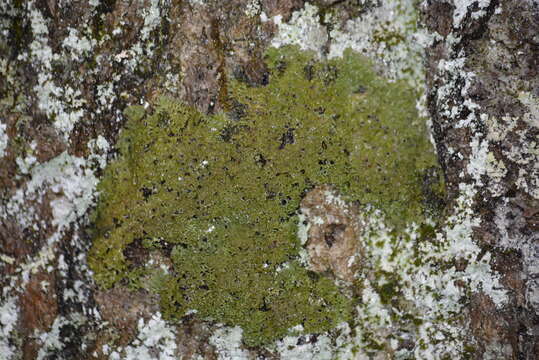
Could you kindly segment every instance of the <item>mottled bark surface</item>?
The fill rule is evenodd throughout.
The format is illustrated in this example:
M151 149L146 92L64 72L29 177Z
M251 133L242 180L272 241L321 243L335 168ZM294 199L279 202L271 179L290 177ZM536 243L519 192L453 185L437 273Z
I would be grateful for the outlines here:
M242 110L227 98L225 73L252 86L265 86L269 80L263 55L277 31L277 24L260 19L261 11L269 18L280 14L284 23L305 4L302 0L233 1L115 1L6 0L0 4L0 138L4 132L9 140L0 159L0 298L4 313L16 318L16 340L8 339L18 358L109 359L108 344L131 345L141 320L149 323L158 308L158 300L143 292L126 294L120 287L102 291L95 286L85 259L91 240L86 230L91 194L107 160L115 156L112 148L125 121L122 111L130 104L146 105L163 94L178 97L207 114L222 111L232 114ZM430 31L438 34L427 50L428 109L433 123L433 133L449 193L449 213L463 184L474 185L473 210L482 219L473 236L483 249L493 254L492 267L498 272L511 300L500 308L478 288L468 305L474 358L535 359L539 351L539 111L539 2L522 0L453 2L426 0L422 6L423 21ZM177 328L175 353L191 358L219 359L215 343L208 341L216 325L187 317ZM332 7L337 24L376 9L376 1L340 1L320 0L314 2L324 11ZM331 248L332 239L346 235L344 216L320 238ZM265 349L248 349L249 357L281 358ZM316 342L316 335L301 338L295 346ZM88 174L78 160L85 158L96 175ZM52 164L53 173L40 170L39 164ZM486 160L487 169L476 167L479 160ZM86 189L73 180L83 178ZM95 143L101 136L107 145Z
M440 35L427 50L428 105L433 121L433 126L439 158L444 169L450 197L456 197L461 183L474 183L478 185L473 207L483 221L474 231L476 241L493 254L493 266L502 276L502 283L509 290L510 300L507 306L499 309L481 292L474 294L469 305L471 331L477 340L479 348L475 358L535 359L539 353L539 237L537 223L539 204L536 191L537 171L536 143L539 132L537 113L523 98L539 95L539 3L522 1L492 1L462 9L448 1L426 1L424 9L424 20L431 31ZM473 167L479 156L489 156L491 167L482 173Z
M83 1L7 1L0 5L0 60L2 68L0 79L0 117L10 140L5 155L0 160L0 196L3 207L0 218L0 247L3 258L0 280L3 300L14 298L20 307L17 326L20 342L14 345L26 360L37 358L39 349L33 334L56 329L63 344L57 349L45 352L47 358L90 358L96 349L102 355L102 346L113 340L125 345L133 339L139 318L149 319L159 305L145 294L129 295L114 290L103 292L96 289L87 270L85 256L91 241L84 231L85 221L79 217L64 226L55 223L50 202L65 196L66 189L53 190L55 180L30 188L31 176L20 171L15 159L36 157L31 163L44 163L66 152L73 156L88 156L88 141L99 134L113 144L124 120L122 113L127 104L143 103L163 94L179 97L205 112L229 109L225 95L225 70L252 85L263 85L268 81L261 55L275 29L272 23L262 24L259 17L245 14L247 1L204 2L188 1ZM186 324L180 346L182 354L212 354L204 325ZM303 4L300 0L266 1L263 10L270 16L281 14L285 19ZM57 120L75 115L74 128L62 127ZM21 191L21 203L10 208L9 201L17 191ZM83 297L68 297L65 292L76 285ZM66 43L70 33L76 34L79 42ZM45 266L29 265L46 256ZM82 317L81 326L72 321L74 317ZM101 328L102 319L110 324ZM21 219L22 214L28 215L27 222ZM69 319L65 324L54 319Z

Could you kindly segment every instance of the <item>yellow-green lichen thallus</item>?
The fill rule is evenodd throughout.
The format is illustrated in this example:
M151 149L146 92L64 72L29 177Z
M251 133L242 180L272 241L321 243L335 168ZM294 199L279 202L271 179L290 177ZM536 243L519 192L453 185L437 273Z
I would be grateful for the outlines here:
M268 51L267 58L271 73L269 86L254 88L232 80L228 81L228 113L205 116L176 100L162 99L151 115L138 106L128 109L129 120L119 140L120 157L109 165L99 186L101 193L96 215L94 240L89 262L100 286L111 287L119 281L160 293L162 312L169 318L180 318L189 310L196 310L198 316L242 327L246 345L266 344L286 334L289 328L301 324L306 332L323 332L351 318L354 300L343 295L331 279L308 271L298 262L300 246L297 236L297 212L302 196L316 185L331 184L348 199L383 210L390 225L399 230L412 221L420 224L425 214L426 193L437 193L437 189L426 191L422 180L428 169L436 166L436 159L427 137L424 119L419 118L415 107L417 94L402 82L390 83L376 75L369 61L355 53L347 52L342 60L318 61L313 54L290 48ZM172 266L169 274L160 273L158 281L145 273L146 266L127 259L126 249L135 243L167 258Z

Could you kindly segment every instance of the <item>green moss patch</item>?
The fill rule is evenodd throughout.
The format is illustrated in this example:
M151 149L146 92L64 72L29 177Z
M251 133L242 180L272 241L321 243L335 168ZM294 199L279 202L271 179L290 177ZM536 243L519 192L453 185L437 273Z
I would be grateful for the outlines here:
M301 323L307 333L325 331L350 318L353 300L342 295L331 279L312 274L298 264L297 213L301 197L316 185L331 184L349 200L381 209L394 229L401 229L411 221L421 222L425 212L424 174L437 163L427 138L424 121L418 117L415 106L416 93L402 83L389 83L377 76L367 60L349 51L343 59L319 62L312 55L290 49L269 51L267 60L271 70L270 85L254 88L232 80L228 84L228 112L207 117L176 100L162 99L151 114L135 106L128 110L129 120L119 142L120 157L107 168L100 186L101 195L96 214L96 234L90 258L90 264L100 285L109 287L122 280L160 292L162 312L170 318L180 318L189 310L197 310L198 316L243 327L246 345L261 345L283 336L289 328ZM135 254L158 251L171 260L172 273L147 286L144 282L142 256Z

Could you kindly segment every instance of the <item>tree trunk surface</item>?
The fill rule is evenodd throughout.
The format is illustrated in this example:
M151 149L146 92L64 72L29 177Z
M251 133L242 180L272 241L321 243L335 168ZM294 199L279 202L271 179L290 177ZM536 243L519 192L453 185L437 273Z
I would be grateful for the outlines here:
M423 19L430 30L439 34L439 39L427 49L427 69L428 103L438 155L445 174L450 198L457 195L461 183L476 183L477 191L473 206L474 210L481 218L481 225L474 229L474 239L482 248L492 252L492 267L501 274L503 285L509 290L510 300L507 306L497 310L488 297L478 291L472 296L469 306L471 331L479 343L478 359L494 347L498 348L497 358L532 359L539 353L539 337L536 329L539 322L538 292L538 235L535 223L537 214L537 194L533 191L537 176L535 154L528 158L534 150L537 133L537 113L522 98L526 93L537 98L539 86L539 51L538 42L539 18L537 2L501 1L479 2L466 9L455 7L449 2L430 1L425 5ZM481 170L473 164L480 156L490 157L492 163Z
M426 358L537 359L539 355L539 3L535 0L402 0L391 2L372 0L313 0L311 4L298 0L104 0L82 1L40 0L5 0L0 3L0 310L0 359L237 359ZM341 38L347 38L358 53L371 58L378 74L392 82L406 82L424 95L418 106L426 115L446 186L440 234L462 232L459 222L465 223L478 250L474 257L449 259L456 274L472 274L454 286L466 288L459 301L460 314L455 314L459 335L427 335L434 340L428 345L415 338L391 346L390 335L401 331L391 326L374 333L380 348L364 352L365 343L355 343L354 329L345 337L334 331L325 345L324 333L304 334L266 346L247 346L231 325L189 314L176 323L162 320L159 295L143 290L127 290L123 283L108 289L98 285L88 264L99 181L122 145L117 143L128 119L123 111L136 104L150 112L161 97L177 98L206 115L241 114L241 107L229 100L230 78L249 88L260 89L272 83L266 50L283 45L293 45L319 53L322 59L332 58ZM340 208L326 207L320 216L339 220L338 225L330 224L331 236L320 237L320 245L330 247L349 229L340 225L359 221L355 203ZM320 187L305 195L300 211L319 210L332 188ZM343 264L325 264L328 257L342 256L334 250L319 256L320 277L331 271L336 278ZM495 286L470 269L484 265L499 283ZM423 35L420 48L403 30L407 25ZM345 287L361 303L368 303L362 289ZM294 143L293 128L280 139L282 148ZM394 19L401 19L404 27L384 33L379 29L392 29ZM366 252L365 246L349 245L343 251ZM345 354L330 350L349 344L353 349ZM146 256L133 246L126 257ZM345 266L340 282L354 277ZM366 46L353 41L367 37ZM399 39L412 43L401 48ZM503 302L491 294L503 293ZM415 8L413 17L403 9ZM324 235L330 230L315 228ZM406 16L416 20L412 27Z

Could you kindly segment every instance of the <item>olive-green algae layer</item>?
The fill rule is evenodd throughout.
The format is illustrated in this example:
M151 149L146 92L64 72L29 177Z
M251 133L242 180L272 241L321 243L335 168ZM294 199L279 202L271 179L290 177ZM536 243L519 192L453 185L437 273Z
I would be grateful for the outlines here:
M317 61L312 54L287 48L268 52L267 59L271 72L269 86L253 88L235 81L228 81L228 113L205 116L176 100L162 98L151 115L138 106L128 109L129 120L119 140L120 157L108 166L99 188L101 195L96 214L96 233L90 257L90 264L100 285L109 288L119 281L126 281L160 293L162 312L169 318L181 318L189 310L196 310L198 316L243 328L246 345L262 345L283 336L289 328L301 324L306 332L314 333L329 330L339 322L349 320L355 300L345 297L328 277L318 276L300 266L297 213L301 197L316 185L331 184L347 199L383 210L393 228L399 229L412 220L419 224L425 214L423 176L427 169L436 166L436 160L427 138L424 120L419 118L415 107L417 94L401 82L389 83L375 74L369 61L349 51L341 60ZM143 266L126 259L126 247L136 244L169 257L173 265L172 273L147 281Z

